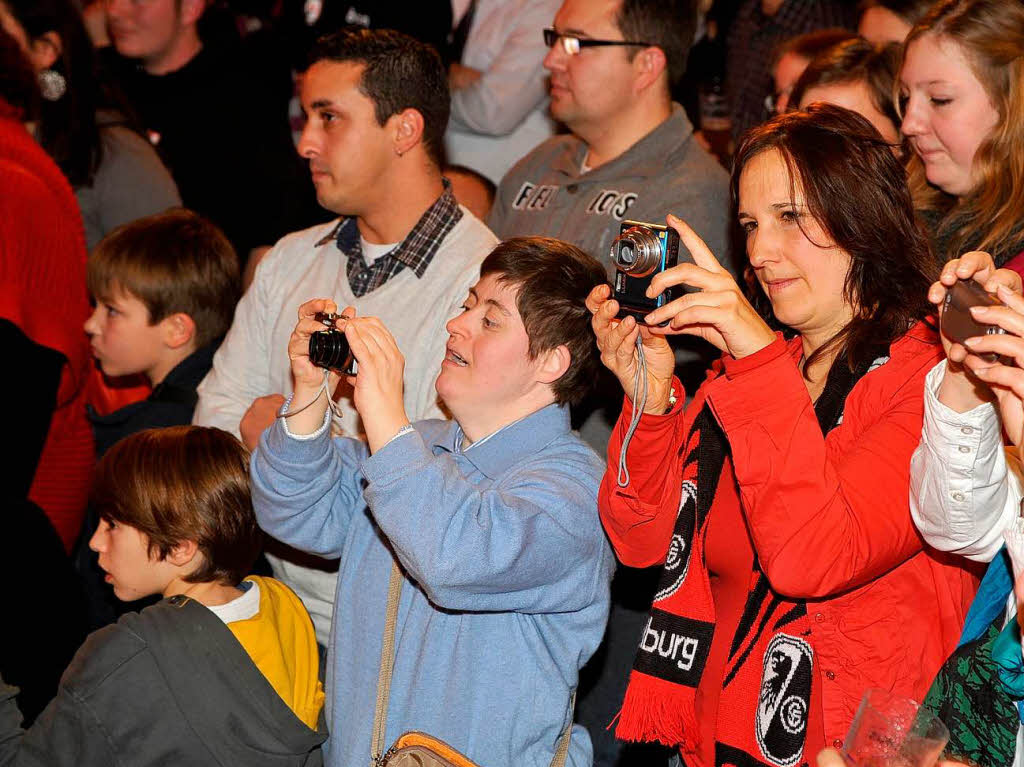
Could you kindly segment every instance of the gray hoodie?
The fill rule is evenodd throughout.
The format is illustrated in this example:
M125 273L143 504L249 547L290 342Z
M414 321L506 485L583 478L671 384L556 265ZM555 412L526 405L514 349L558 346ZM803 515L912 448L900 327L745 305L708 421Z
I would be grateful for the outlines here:
M17 690L0 681L0 767L96 767L114 765L212 765L256 767L319 767L322 763L320 745L327 736L322 726L317 732L303 724L274 690L224 623L208 609L190 599L172 597L90 635L64 673L58 694L27 733L19 727L21 717L14 700Z

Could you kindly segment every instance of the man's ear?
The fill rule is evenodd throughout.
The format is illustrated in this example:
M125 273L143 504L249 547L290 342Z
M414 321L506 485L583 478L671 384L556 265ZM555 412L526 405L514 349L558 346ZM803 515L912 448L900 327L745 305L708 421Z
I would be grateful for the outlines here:
M179 567L183 567L188 565L193 562L199 551L197 542L193 540L184 540L175 544L165 559L174 566Z
M401 112L391 117L389 122L393 122L395 152L398 156L402 156L422 141L424 126L423 116L417 109L407 108Z
M160 323L164 344L173 349L177 349L185 345L195 337L196 329L194 320L187 313L179 312L165 317Z
M547 351L538 356L537 379L539 383L552 384L562 377L567 371L571 364L571 353L564 344Z
M633 65L635 81L635 87L637 91L644 91L656 83L663 73L667 73L667 58L661 48L652 46L644 49L637 53L633 60Z
M42 71L52 68L61 56L63 47L60 35L55 31L51 30L31 41L29 57L36 71Z
M179 20L182 25L196 25L206 9L208 0L181 0L179 14Z

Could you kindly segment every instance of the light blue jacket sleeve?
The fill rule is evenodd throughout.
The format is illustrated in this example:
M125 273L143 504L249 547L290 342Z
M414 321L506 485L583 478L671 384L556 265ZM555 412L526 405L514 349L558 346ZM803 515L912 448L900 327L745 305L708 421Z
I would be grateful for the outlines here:
M418 432L411 432L392 441L363 463L363 473L368 482L364 495L375 520L390 541L403 566L436 606L454 610L538 613L576 611L594 603L600 590L606 590L613 562L597 516L597 492L604 467L587 448L566 442L509 470L491 484L476 485L463 474L450 453L433 454Z
M306 552L329 558L339 557L352 515L366 507L362 492L362 478L359 467L369 452L364 442L350 438L331 439L327 427L308 439L298 439L288 435L280 418L264 433L251 459L251 475L253 502L257 520L262 529L282 542Z

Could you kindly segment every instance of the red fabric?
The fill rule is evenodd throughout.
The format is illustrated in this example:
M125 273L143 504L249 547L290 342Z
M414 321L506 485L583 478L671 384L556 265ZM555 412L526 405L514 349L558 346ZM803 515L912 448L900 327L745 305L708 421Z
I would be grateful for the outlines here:
M1004 263L1002 268L1005 268L1013 270L1024 278L1024 251L1017 254Z
M728 439L741 506L734 494L718 491L710 509L708 545L727 540L751 542L774 591L784 598L808 600L821 718L812 712L804 758L842 739L865 689L879 686L921 700L938 668L955 646L979 579L965 562L925 549L909 515L909 459L920 438L924 376L942 355L933 332L920 324L892 346L892 359L863 378L847 397L843 422L824 439L797 365L801 352L799 340L776 342L753 356L719 361L687 409L642 418L628 452L631 486L622 490L615 485L618 455L630 416L628 401L609 443L609 465L599 495L601 518L619 557L626 565L643 567L665 562L679 504L682 458L694 445L681 446L692 420L708 400ZM716 556L716 565L736 572L718 574L719 585L712 597L723 621L732 619L728 604L743 601L744 594L725 594L741 586L750 560ZM698 721L715 723L702 728L692 765L713 765L713 744L705 740L729 717L754 717L756 712L733 710L697 710ZM723 681L709 663L696 694L703 705L713 705ZM729 642L733 633L719 624L715 640ZM735 529L741 517L746 529Z
M0 111L0 310L0 316L16 324L32 341L61 353L67 359L58 388L57 404L29 496L45 511L69 551L82 525L94 458L92 435L84 410L85 384L91 362L88 343L82 328L89 311L85 282L86 249L82 220L72 190L58 168L16 119L10 119L11 109L6 104ZM15 366L6 375L31 375ZM9 435L9 445L16 446L17 435Z
M98 415L108 415L126 406L145 399L152 393L152 388L143 374L112 378L105 376L97 365L93 363L88 380L86 401Z

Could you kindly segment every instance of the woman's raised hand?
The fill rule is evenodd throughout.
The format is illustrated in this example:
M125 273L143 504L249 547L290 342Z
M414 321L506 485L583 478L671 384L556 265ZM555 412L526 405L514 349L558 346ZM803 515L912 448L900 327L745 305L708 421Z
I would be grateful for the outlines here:
M939 279L930 286L927 298L941 311L948 289L959 280L973 279L984 287L987 292L995 294L999 285L1003 285L1017 294L1021 293L1021 278L1017 273L1007 269L996 269L991 255L981 251L971 251L947 262L942 269ZM960 344L953 343L943 334L942 341L949 359L955 363L962 363L968 351Z
M733 277L719 262L706 245L686 223L671 214L667 219L669 225L677 232L693 258L693 263L681 263L655 276L646 294L652 298L670 287L684 284L701 290L683 295L646 315L647 325L653 334L687 334L702 337L722 351L739 358L755 353L772 343L777 336L749 303ZM666 320L669 324L663 328L657 326Z
M938 400L957 412L967 412L993 396L997 397L1007 422L1006 426L1008 434L1013 423L1019 419L1015 405L1016 395L1011 394L1011 389L984 385L996 383L996 378L1004 382L1009 374L1005 371L993 371L995 379L989 381L977 371L994 367L993 363L976 356L967 346L952 341L944 334L940 334L948 361L937 395ZM948 289L959 280L974 279L990 293L994 293L1008 306L1018 305L1022 279L1015 272L1005 269L996 269L992 257L986 252L972 251L948 262L943 268L939 278L929 289L928 298L941 312ZM993 317L1001 317L1012 326L1014 313L1012 309L996 312ZM971 311L978 322L998 324L976 309ZM1019 428L1014 439L1015 444L1019 438ZM1008 332L1017 332L1008 327ZM981 354L986 349L977 349Z
M592 314L592 324L603 364L616 376L628 397L632 399L639 365L636 343L639 336L643 346L647 370L648 397L644 411L650 413L661 414L666 412L670 404L671 384L675 366L674 353L664 336L653 335L648 328L640 326L631 315L620 321L616 319L619 309L618 302L610 298L611 288L607 285L599 285L593 289L586 299L586 305Z

